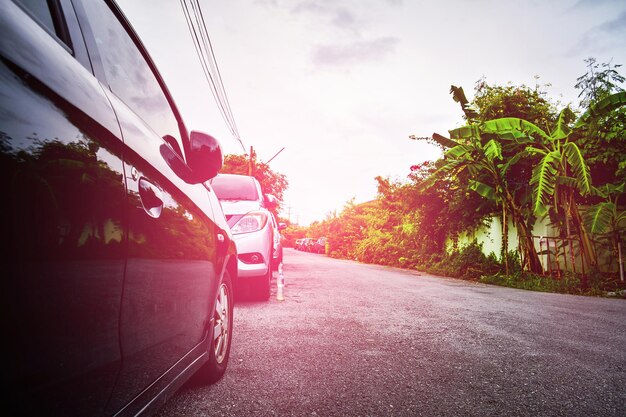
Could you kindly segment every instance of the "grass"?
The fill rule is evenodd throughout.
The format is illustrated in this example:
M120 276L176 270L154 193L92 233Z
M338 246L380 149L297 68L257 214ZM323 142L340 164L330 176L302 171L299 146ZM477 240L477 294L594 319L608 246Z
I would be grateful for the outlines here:
M567 273L561 278L556 278L549 276L538 275L527 272L519 272L509 275L501 274L483 275L479 281L483 283L492 284L521 289L544 292L571 294L593 296L606 296L610 295L618 297L626 298L626 284L613 277L597 272L591 273L587 278L586 282L582 282L581 276L577 274Z

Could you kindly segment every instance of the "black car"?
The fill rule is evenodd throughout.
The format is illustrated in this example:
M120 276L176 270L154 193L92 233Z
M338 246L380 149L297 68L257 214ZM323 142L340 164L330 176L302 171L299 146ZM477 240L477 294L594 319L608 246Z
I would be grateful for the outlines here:
M2 275L3 412L7 415L132 415L150 412L193 375L207 384L222 377L228 363L232 328L232 282L237 275L236 249L223 215L213 191L203 183L216 175L222 164L221 150L215 138L199 132L188 133L168 89L138 37L114 2L99 0L1 0L0 5L0 176L4 189L2 200Z

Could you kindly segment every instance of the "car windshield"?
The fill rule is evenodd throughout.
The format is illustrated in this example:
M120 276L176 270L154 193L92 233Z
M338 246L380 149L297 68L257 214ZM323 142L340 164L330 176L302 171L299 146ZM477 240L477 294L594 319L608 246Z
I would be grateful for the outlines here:
M240 176L221 176L219 175L211 180L211 185L219 200L228 200L241 201L239 200L255 201L259 200L258 192L252 177Z

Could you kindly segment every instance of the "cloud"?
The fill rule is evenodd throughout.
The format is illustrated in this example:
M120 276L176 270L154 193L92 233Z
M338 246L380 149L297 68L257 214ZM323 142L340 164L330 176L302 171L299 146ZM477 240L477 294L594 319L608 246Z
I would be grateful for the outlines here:
M619 36L623 35L626 30L626 11L623 11L617 18L611 21L605 23L601 25L596 28L598 30L603 31L612 36ZM620 37L619 39L625 39Z
M394 52L399 40L393 37L383 37L371 41L359 42L343 45L321 45L316 47L313 54L313 61L316 65L323 66L342 66L351 65L364 62L370 62L376 60L380 60L384 57Z
M279 6L277 0L255 0L255 2L254 3L260 6L268 7L272 7L275 8Z
M608 4L608 5L617 4L617 5L621 4L623 0L580 0L569 9L571 10L584 10L589 9L596 8L601 5Z
M332 22L335 26L340 27L349 27L353 26L356 22L355 16L349 11L343 8L338 8L335 12Z
M343 7L339 7L333 2L321 2L312 0L308 0L300 3L291 9L292 14L302 14L306 13L315 15L322 18L327 18L331 24L339 28L353 28L357 21L355 15L349 10Z
M618 17L595 27L588 31L579 41L576 47L569 53L576 53L582 51L597 53L615 47L620 47L623 43L623 39L626 39L626 11L623 11Z

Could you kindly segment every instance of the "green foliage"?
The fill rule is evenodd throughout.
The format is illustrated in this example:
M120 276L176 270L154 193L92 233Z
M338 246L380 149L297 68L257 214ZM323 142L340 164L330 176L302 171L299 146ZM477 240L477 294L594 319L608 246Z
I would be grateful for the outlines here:
M477 280L485 274L492 274L504 272L503 266L497 259L493 253L488 256L484 255L481 244L480 246L476 241L460 249L455 250L450 253L446 253L437 260L429 264L421 265L419 269L432 273L470 280Z
M623 195L626 187L626 183L622 183L617 185L607 184L600 188L594 188L593 193L605 200L587 208L584 216L585 226L590 233L597 234L609 233L615 235L619 239L619 235L622 231L626 222L626 210L620 210L619 198Z
M480 133L497 135L501 140L500 136L505 136L505 139L510 138L519 140L521 138L527 138L532 142L536 142L542 140L550 140L551 136L547 134L544 130L531 122L521 118L507 117L494 119L485 121L481 124L479 129Z
M358 205L351 201L346 204L342 212L338 215L333 214L323 221L314 223L309 228L308 236L313 237L326 237L329 247L329 254L333 257L348 259L357 259L357 247L365 237L368 228L374 219L378 219L380 211L380 202L376 200L370 202Z
M272 170L267 164L257 161L256 155L253 155L253 164L252 174L259 182L264 193L273 195L281 201L283 198L284 192L288 187L288 182L286 176ZM247 155L229 154L224 157L224 164L221 173L226 173L244 175L249 175L249 158Z
M260 183L263 193L274 195L279 201L283 200L284 191L288 188L288 182L285 175L274 171L265 163L257 161L255 153L252 159L252 171L253 175ZM247 155L229 154L224 157L224 164L221 173L245 175L249 175L250 165L250 160ZM269 208L277 218L280 210L280 204L279 207Z
M586 73L577 78L576 89L580 89L579 97L582 97L581 102L581 107L586 108L607 96L623 89L618 85L624 83L625 78L616 70L622 66L618 64L613 65L611 62L607 63L598 64L595 58L591 57L585 60L588 69Z
M309 228L293 224L288 224L287 228L280 232L283 239L283 247L295 247L295 240L302 238L307 237L308 229Z
M450 131L451 139L463 141L445 153L446 163L434 174L440 176L451 172L458 173L465 169L483 185L471 181L468 188L479 192L484 198L493 198L502 209L502 215L507 218L507 211L512 217L519 236L526 236L519 241L528 270L538 273L542 270L534 245L529 237L535 216L543 217L549 214L553 222L561 227L561 233L569 235L572 225L581 240L585 261L591 266L597 263L596 254L586 230L583 226L576 200L591 193L591 170L579 146L570 137L575 130L585 126L588 122L613 111L626 103L626 92L609 95L591 106L582 118L572 127L575 114L567 107L561 111L549 134L531 121L516 117L501 117L497 119L474 121L469 125ZM517 174L527 172L530 163L532 174L527 183L532 187L532 210L526 210L529 201L525 197L526 193ZM510 157L508 164L494 164L495 159ZM434 183L430 180L425 182L424 187L431 187ZM506 96L500 95L503 103L508 102ZM525 96L517 93L524 90L517 90L516 96ZM522 169L516 170L518 163Z
M608 201L606 202L602 202L588 209L585 214L585 223L588 230L592 233L603 233L607 230L613 219L616 208L614 203ZM626 217L626 216L620 216L626 218Z
M626 288L623 282L619 281L616 277L611 277L596 270L593 270L588 273L586 283L583 283L581 276L577 274L567 273L563 276L559 278L527 272L517 271L509 275L499 273L482 276L479 281L483 283L541 292L545 292L594 296L606 296L610 293L619 293Z
M579 147L573 142L568 142L563 145L564 152L576 182L577 189L583 196L589 193L591 189L591 178L590 169Z
M503 274L496 274L486 275L480 278L480 282L528 290L543 292L565 293L572 294L581 294L581 281L579 276L569 274L561 279L556 279L552 277L526 272L517 272L508 276Z
M331 256L419 270L451 276L484 281L531 289L575 293L596 291L593 281L590 289L581 290L580 276L568 275L559 280L522 271L542 272L542 268L531 235L537 217L547 215L568 235L578 233L588 262L594 255L586 229L598 233L619 228L614 219L621 219L615 200L601 202L602 192L594 187L596 171L609 166L612 173L605 178L626 178L626 138L624 134L626 123L626 96L616 95L616 82L621 82L613 67L602 67L608 71L596 80L594 98L584 108L584 116L575 124L576 113L567 107L557 114L556 106L548 100L542 87L488 85L483 79L477 84L474 98L470 102L461 87L451 86L451 95L461 106L467 125L449 131L449 138L436 134L429 138L410 138L428 140L444 149L444 157L437 161L413 165L406 180L396 182L377 176L378 195L376 200L362 204L348 203L341 212L311 226L307 235L328 237ZM445 242L478 227L495 215L509 219L517 229L521 251L485 256L477 243L447 253ZM584 217L591 219L587 229L582 226L583 220L578 208L581 201L592 205ZM506 241L508 222L502 222L504 247L509 247Z
M609 63L597 64L595 59L589 57L587 61L588 71L577 80L576 88L581 90L579 95L581 99L580 106L585 112L577 124L578 130L573 139L580 147L588 162L595 186L611 183L620 183L626 181L626 125L626 107L622 105L624 101L624 89L622 88L625 78L616 71L622 66Z
M529 183L533 188L533 212L543 217L547 212L550 198L554 195L558 170L558 164L561 159L560 151L552 151L554 152L544 153L543 157L539 163L533 169L533 173Z
M457 87L452 84L450 91L452 95L454 101L459 103L465 115L466 120L470 121L478 118L479 116L478 112L471 106L466 96L462 87Z
M508 85L504 86L490 85L483 79L478 81L475 88L475 94L472 104L478 111L479 115L478 121L485 121L510 117L525 120L537 126L545 128L552 125L556 118L555 105L545 98L548 94L538 85L533 89L524 85L518 86Z

